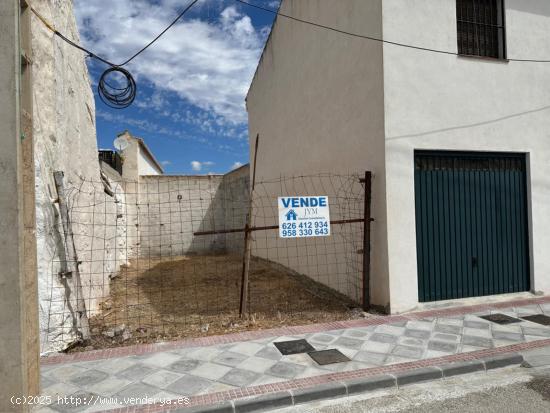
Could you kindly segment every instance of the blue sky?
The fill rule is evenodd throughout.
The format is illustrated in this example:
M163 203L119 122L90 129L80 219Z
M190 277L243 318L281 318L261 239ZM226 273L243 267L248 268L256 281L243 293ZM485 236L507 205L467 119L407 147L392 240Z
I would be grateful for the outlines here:
M88 65L96 95L96 109L98 144L99 148L112 148L112 143L117 134L127 129L133 134L143 138L164 167L166 173L176 174L187 173L201 174L226 172L248 161L248 139L247 120L244 99L274 18L272 14L251 8L231 0L201 0L183 19L150 48L126 67L134 76L138 85L138 93L134 104L126 110L110 109L97 98L96 83L105 66L89 58ZM74 5L82 43L96 53L115 63L123 62L163 30L191 0L75 0ZM253 3L277 9L280 0L249 0Z

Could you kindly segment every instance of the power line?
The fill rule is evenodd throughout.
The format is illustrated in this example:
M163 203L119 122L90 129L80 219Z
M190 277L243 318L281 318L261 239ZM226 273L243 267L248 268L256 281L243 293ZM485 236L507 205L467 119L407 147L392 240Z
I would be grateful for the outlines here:
M84 52L90 57L102 62L110 67L104 71L99 81L97 90L100 98L106 105L116 109L123 109L129 107L133 102L137 93L137 85L131 73L123 67L132 61L157 41L183 17L199 0L193 0L169 25L152 40L124 62L120 64L116 64L102 57L71 40L60 32L32 7L31 10L44 25L57 36L64 41L75 48ZM124 87L116 87L110 84L107 78L113 73L117 73L122 76L125 82Z
M387 40L371 36L363 35L339 29L329 26L321 24L291 16L269 8L250 3L243 0L233 0L244 5L264 11L291 20L331 31L352 37L365 39L373 41L392 45L406 48L429 52L448 55L461 56L459 53L450 51L435 49ZM550 60L526 59L513 59L509 58L505 60L516 62L541 63L550 63Z

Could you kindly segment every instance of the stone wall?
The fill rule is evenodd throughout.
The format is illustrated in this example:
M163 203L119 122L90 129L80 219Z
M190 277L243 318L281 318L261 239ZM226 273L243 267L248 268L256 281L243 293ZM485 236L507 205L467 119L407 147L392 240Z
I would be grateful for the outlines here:
M116 269L126 257L115 253L117 241L115 224L117 217L115 198L106 197L96 184L101 181L97 153L94 100L84 54L55 37L36 16L32 16L32 36L34 89L33 93L35 156L39 304L41 343L41 352L61 350L76 338L72 326L73 318L65 303L65 290L58 275L64 258L64 234L61 227L58 206L53 202L57 197L53 176L54 171L63 171L74 218L73 227L77 252L82 263L80 267L87 307L93 312L97 306L96 297L104 295L108 285L108 274ZM32 6L61 32L74 41L80 43L71 0L34 0ZM100 208L106 212L101 219L92 213ZM119 246L118 251L127 251Z

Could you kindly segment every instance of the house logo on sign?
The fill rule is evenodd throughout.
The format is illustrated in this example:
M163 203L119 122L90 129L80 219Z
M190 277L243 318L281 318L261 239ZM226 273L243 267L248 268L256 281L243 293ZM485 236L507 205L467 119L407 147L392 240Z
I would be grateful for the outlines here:
M289 221L296 221L298 216L297 217L297 213L292 209L286 214L286 220Z
M327 196L295 196L291 197L278 197L279 223L279 236L282 238L324 237L330 236L330 216L329 205Z

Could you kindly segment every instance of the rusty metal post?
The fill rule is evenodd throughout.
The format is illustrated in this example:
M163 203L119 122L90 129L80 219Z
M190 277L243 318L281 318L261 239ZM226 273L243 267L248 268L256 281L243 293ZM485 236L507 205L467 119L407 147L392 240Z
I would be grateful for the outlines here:
M254 153L254 157L252 178L248 210L244 232L244 245L243 264L241 284L241 290L239 314L241 319L248 310L248 300L250 259L251 253L250 239L252 219L252 199L255 187L256 173L256 165L258 148L259 138L259 133L256 137Z
M72 311L76 322L76 326L81 339L86 340L90 338L90 333L89 326L79 270L79 263L75 246L68 208L65 197L64 180L64 175L62 171L55 171L54 178L58 197L58 201L63 229L65 238L66 262L62 264L66 266L60 275L67 289L67 296L69 304L73 304L76 308L76 315L73 307Z
M365 186L364 209L364 221L363 244L363 309L367 311L370 307L370 272L371 250L371 225L372 217L371 219L372 185L372 173L368 170L365 174L364 182Z

